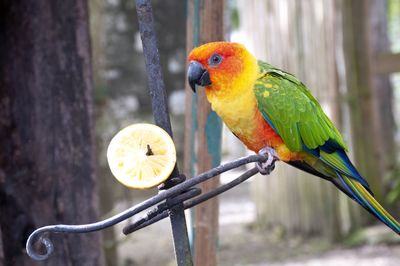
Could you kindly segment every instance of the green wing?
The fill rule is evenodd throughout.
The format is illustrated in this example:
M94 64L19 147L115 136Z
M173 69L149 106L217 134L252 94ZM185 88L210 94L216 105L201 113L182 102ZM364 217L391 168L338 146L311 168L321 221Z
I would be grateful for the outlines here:
M346 145L337 129L323 111L319 104L302 82L292 75L288 73L275 68L266 63L259 61L259 66L262 73L260 77L256 82L254 89L259 109L268 122L281 137L288 148L292 151L303 151L305 147L311 150L321 147L328 143L347 151Z
M351 163L345 152L347 148L339 132L330 120L324 113L320 105L305 86L297 78L290 74L274 68L268 64L259 61L261 74L255 85L255 93L259 109L267 121L282 138L288 148L292 151L305 151L319 159L316 163L308 164L307 160L295 162L294 166L332 181L335 185L398 234L400 234L400 224L374 199L367 183Z

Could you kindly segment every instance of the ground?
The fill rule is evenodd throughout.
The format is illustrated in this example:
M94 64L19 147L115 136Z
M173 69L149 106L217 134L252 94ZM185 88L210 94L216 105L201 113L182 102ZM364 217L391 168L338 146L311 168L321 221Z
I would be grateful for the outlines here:
M218 265L227 266L235 265L240 266L250 265L255 266L301 266L305 265L310 266L318 265L331 266L357 265L374 266L394 266L400 265L400 243L394 244L387 244L377 241L368 245L353 247L348 247L341 245L330 245L326 240L317 237L306 240L293 236L283 241L278 230L256 230L251 226L254 219L254 206L250 199L249 192L249 183L246 182L221 196L218 256ZM175 265L169 219L160 222L126 237L121 234L121 227L117 228L119 237L122 241L119 246L120 265L128 266L139 265L153 266ZM374 231L386 231L385 227L378 226Z

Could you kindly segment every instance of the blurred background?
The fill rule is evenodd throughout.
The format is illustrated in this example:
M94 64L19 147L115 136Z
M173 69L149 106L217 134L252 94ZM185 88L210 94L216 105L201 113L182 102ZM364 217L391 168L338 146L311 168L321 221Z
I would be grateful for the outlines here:
M157 193L156 189L148 191L129 190L112 178L106 159L106 152L109 141L120 129L132 123L153 121L145 67L134 0L88 0L85 6L84 1L72 0L67 3L52 0L35 3L6 1L0 5L1 36L0 53L0 185L0 265L37 265L22 252L26 237L34 228L53 223L86 223L109 217ZM191 139L193 120L193 104L200 110L204 102L185 88L186 56L188 50L212 37L202 37L202 28L216 33L208 36L243 43L257 57L298 76L310 89L342 133L350 148L350 156L370 184L377 198L396 218L400 219L400 136L398 128L400 118L400 0L303 0L227 0L213 1L203 0L171 1L153 0L152 4L164 77L179 163L188 176L212 167L216 163L229 161L249 153L226 128L222 128L221 155L205 167L192 152L197 150L199 136ZM224 194L207 206L214 214L207 220L211 253L197 253L196 265L372 265L398 265L400 260L400 239L393 233L329 183L279 163L271 176L257 176ZM153 265L175 265L169 220L165 220L125 237L121 232L124 223L96 234L73 236L55 236L56 253L45 265L105 265L114 266ZM192 242L196 250L195 232L200 218L194 211L187 213ZM245 170L241 168L222 175L213 185L229 182Z

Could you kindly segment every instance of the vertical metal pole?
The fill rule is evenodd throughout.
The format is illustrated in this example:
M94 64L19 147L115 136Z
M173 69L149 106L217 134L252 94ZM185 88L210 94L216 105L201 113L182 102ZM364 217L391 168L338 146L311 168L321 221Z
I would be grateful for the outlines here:
M167 105L167 100L164 82L162 77L161 68L155 32L151 4L149 0L136 0L136 7L139 24L139 28L143 46L149 86L152 103L152 108L155 121L156 124L164 129L172 136L172 132ZM174 242L175 253L178 266L188 266L193 265L188 236L183 204L182 203L171 208L169 214L171 223ZM179 176L179 171L176 166L171 177L175 177Z

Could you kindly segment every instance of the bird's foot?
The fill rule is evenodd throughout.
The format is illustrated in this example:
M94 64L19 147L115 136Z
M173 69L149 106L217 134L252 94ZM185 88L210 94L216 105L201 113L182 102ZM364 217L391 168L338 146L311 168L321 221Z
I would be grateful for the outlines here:
M267 155L267 160L262 162L256 162L256 166L261 174L264 175L268 175L273 171L275 167L275 162L280 159L278 158L276 153L275 150L270 147L266 147L257 152L261 155Z

